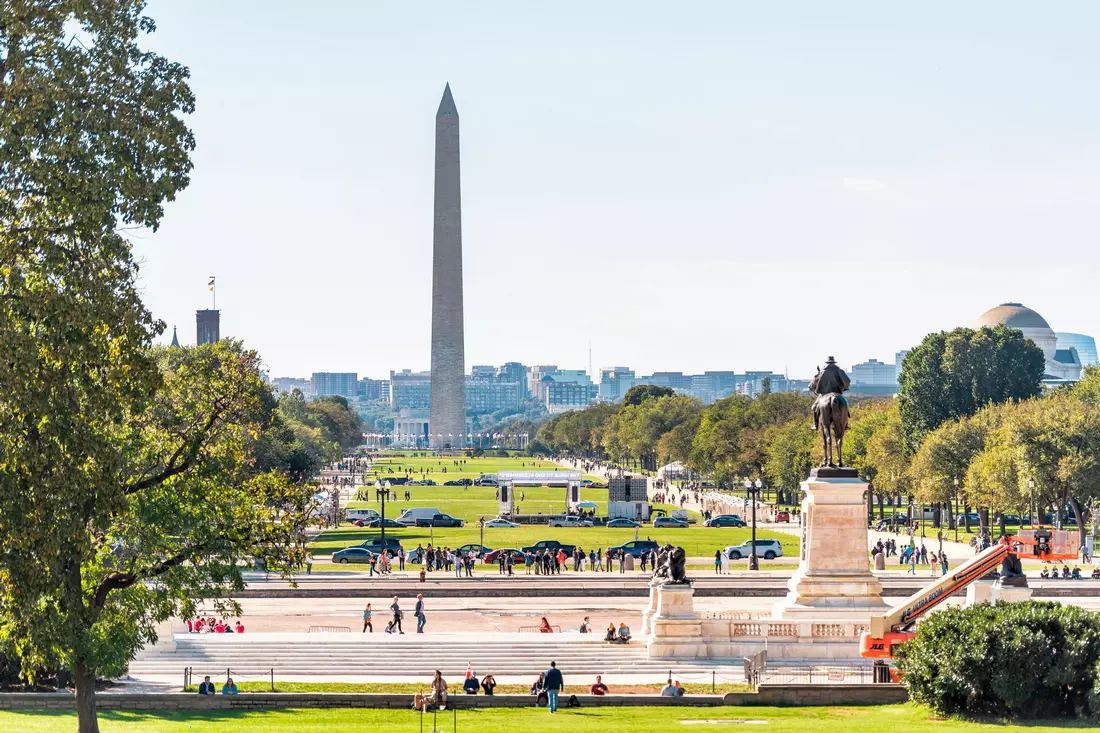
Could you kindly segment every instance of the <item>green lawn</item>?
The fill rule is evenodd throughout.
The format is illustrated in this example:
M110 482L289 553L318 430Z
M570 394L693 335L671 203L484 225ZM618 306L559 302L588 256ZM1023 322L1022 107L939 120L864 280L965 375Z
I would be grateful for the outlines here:
M384 456L375 461L367 475L369 481L377 478L382 481L390 477L406 475L406 471L410 469L417 479L426 478L440 484L445 481L466 478L476 479L483 474L495 473L499 471L520 471L529 470L560 471L573 470L558 465L552 461L526 457L503 458L497 457L486 457L463 459L444 457L421 456L413 457L388 457ZM456 467L455 460L465 460L464 464ZM597 480L596 476L586 475L585 478Z
M714 529L697 526L684 529L642 527L638 529L610 529L603 527L581 528L553 528L543 525L526 525L513 529L484 529L484 544L491 548L528 546L539 540L552 539L579 546L586 550L618 545L634 539L636 530L640 539L649 538L682 546L690 557L712 557L716 550L748 540L752 536L749 529L722 528ZM434 545L453 548L469 543L479 543L479 528L471 523L462 528L425 528L387 529L386 536L400 538L403 548L410 550L421 544L426 547L431 541ZM337 550L379 536L379 531L346 526L324 532L309 547L316 556L328 555ZM778 539L786 557L798 559L798 538L792 535L757 530L757 539Z
M457 711L457 731L464 733L544 733L548 731L568 731L572 733L636 733L640 731L711 731L741 729L731 722L744 720L767 721L764 725L749 727L772 733L849 733L853 731L973 733L1026 730L1030 733L1051 733L1069 728L1097 730L1095 726L1069 721L1050 721L1023 726L996 722L981 723L933 719L926 710L914 705L859 707L772 708L762 707L671 708L645 707L603 708L585 707L562 710L551 718L544 708L463 710ZM324 733L370 731L374 733L406 733L420 730L420 715L413 711L348 709L334 710L297 709L266 712L243 712L231 711L147 713L143 712L102 712L99 716L102 733ZM70 712L47 711L31 713L0 713L0 730L22 733L76 732L76 716ZM439 713L438 731L455 731L450 710ZM722 721L709 724L683 725L683 721ZM431 730L431 715L425 717L425 730Z

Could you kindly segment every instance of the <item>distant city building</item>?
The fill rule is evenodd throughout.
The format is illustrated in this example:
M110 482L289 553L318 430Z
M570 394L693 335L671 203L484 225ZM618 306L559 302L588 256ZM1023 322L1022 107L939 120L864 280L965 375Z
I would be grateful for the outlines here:
M1091 336L1076 333L1056 332L1056 345L1058 350L1076 349L1080 361L1083 366L1095 366L1100 365L1100 360L1095 339Z
M591 403L591 387L587 384L568 381L549 381L543 383L544 404L549 414L556 414L583 409Z
M296 389L300 390L306 398L312 396L311 380L300 378L278 377L272 380L276 390L280 393L289 393Z
M314 398L333 395L353 399L358 395L358 378L356 373L313 373L311 379L311 388Z
M520 383L514 382L499 382L495 380L496 369L493 369L494 380L480 379L473 375L467 378L465 388L466 414L481 414L495 412L502 410L513 410L518 412L520 407Z
M557 365L535 365L527 368L527 384L528 394L534 398L541 401L543 397L542 394L540 384L546 376L551 376L559 371Z
M497 376L498 380L504 382L514 382L520 385L520 393L521 399L525 399L529 395L527 369L523 364L516 362L508 362L500 367Z
M1051 387L1074 382L1080 379L1084 362L1076 346L1066 343L1059 345L1057 336L1044 318L1033 310L1015 302L1007 302L993 308L982 314L974 324L975 328L1003 325L1019 330L1044 352L1045 364L1044 385Z
M196 342L199 345L214 343L220 340L220 310L215 310L205 309L196 311L196 325L197 329Z
M636 383L670 388L678 391L687 392L691 390L693 378L689 375L685 375L681 372L654 372L652 375L638 378Z
M176 327L173 325L173 334L171 344L170 342L170 347L175 347L179 348L180 346L178 339Z
M628 390L636 384L636 375L632 369L620 366L600 369L599 398L601 402L616 402L621 400Z
M425 410L430 409L432 372L413 372L407 368L399 372L390 371L390 388L389 403L392 410L396 412L402 410Z
M391 384L390 380L380 380L379 387L379 399L384 402L389 403L391 398Z
M467 381L471 379L477 381L494 381L497 376L497 368L493 366L481 365L475 365L471 367L471 373Z
M865 362L854 364L849 372L853 385L880 386L897 386L897 364L888 364L875 359L870 359Z
M358 389L358 394L360 398L369 401L375 401L383 399L382 391L383 385L389 383L385 380L379 380L368 378L363 378L359 380Z
M767 372L747 372L744 379L738 374L737 393L752 397L770 393L795 392L807 391L809 386L809 380L792 380L782 374Z

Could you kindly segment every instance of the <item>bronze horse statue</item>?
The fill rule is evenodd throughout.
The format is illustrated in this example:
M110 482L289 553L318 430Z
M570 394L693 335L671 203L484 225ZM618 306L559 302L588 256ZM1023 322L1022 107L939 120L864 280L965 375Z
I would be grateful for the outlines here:
M827 360L825 370L819 370L811 381L809 390L817 396L812 408L815 429L820 432L823 443L823 461L820 467L843 467L843 439L849 423L849 405L842 393L850 387L850 380L847 374L837 366L834 359L831 355ZM834 462L833 443L835 439L836 453Z

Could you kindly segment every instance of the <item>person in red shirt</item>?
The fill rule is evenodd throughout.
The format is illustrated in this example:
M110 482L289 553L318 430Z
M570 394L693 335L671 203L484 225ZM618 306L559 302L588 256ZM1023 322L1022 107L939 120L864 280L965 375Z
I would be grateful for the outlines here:
M608 694L609 690L607 686L602 681L602 677L597 675L595 683L590 688L590 694L596 696L604 696Z
M236 623L235 629L235 633L242 633L246 630L242 623L238 620Z

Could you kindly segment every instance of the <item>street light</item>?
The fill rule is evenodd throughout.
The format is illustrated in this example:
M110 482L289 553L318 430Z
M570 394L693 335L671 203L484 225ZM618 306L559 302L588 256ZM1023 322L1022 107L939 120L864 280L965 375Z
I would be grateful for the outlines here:
M758 561L756 545L756 502L755 498L759 493L763 485L762 481L758 478L754 483L749 479L745 478L744 484L747 500L751 495L751 547L749 561L749 570L758 570Z
M1033 529L1035 526L1035 512L1036 514L1034 499L1034 489L1035 483L1033 478L1029 476L1027 483L1029 494L1029 524Z
M955 530L955 541L958 542L958 508L959 510L958 493L959 482L957 474L953 477L954 491L954 502L955 518L954 522Z

